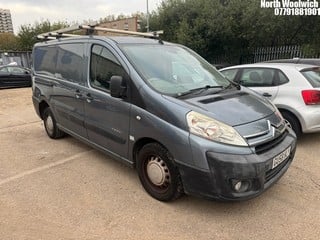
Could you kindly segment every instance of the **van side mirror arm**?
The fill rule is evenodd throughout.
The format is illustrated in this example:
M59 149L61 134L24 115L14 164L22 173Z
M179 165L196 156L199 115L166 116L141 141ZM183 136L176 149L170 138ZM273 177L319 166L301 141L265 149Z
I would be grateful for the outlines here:
M110 80L110 90L111 96L117 98L121 98L126 97L126 93L127 87L125 81L122 76L112 76Z

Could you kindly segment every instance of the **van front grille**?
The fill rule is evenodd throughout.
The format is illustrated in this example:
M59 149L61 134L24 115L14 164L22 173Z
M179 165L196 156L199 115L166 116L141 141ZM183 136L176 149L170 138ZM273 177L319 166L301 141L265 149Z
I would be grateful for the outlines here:
M276 138L268 142L255 146L255 150L256 154L261 154L269 150L283 141L286 136L287 136L288 132L286 129L283 133Z

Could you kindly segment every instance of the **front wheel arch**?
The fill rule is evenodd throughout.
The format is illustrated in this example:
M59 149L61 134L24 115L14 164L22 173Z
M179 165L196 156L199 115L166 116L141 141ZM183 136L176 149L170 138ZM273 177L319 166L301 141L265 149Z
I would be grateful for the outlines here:
M141 183L144 188L151 196L160 201L171 201L176 199L180 197L183 192L183 188L181 179L180 174L178 169L174 163L173 157L167 149L162 145L157 142L148 142L139 149L136 153L136 167L139 177Z
M298 118L291 112L283 109L279 109L283 117L289 124L291 128L292 128L295 133L297 137L300 137L302 133L302 129L301 124Z

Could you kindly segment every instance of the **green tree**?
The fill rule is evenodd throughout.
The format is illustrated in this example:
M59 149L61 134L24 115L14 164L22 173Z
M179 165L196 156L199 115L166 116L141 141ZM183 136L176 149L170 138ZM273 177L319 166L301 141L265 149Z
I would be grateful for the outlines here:
M29 25L24 25L20 26L18 34L18 38L19 48L26 51L32 50L33 45L40 40L37 40L37 35L48 32L64 28L69 26L69 24L68 23L59 21L59 22L50 23L49 20L45 20L47 21L37 22L33 25L27 24Z
M14 51L19 50L18 43L18 39L14 34L10 33L0 33L0 50L3 51Z
M299 45L303 46L310 52L319 52L320 45L317 43L320 35L320 18L317 16L275 16L274 9L262 9L260 5L260 1L252 0L164 0L159 7L156 15L153 15L150 22L157 28L165 31L164 38L169 41L179 42L190 47L199 53L209 61L214 61L217 56L225 56L222 61L226 61L230 63L237 63L242 62L243 58L249 56L256 47L269 46L292 45Z

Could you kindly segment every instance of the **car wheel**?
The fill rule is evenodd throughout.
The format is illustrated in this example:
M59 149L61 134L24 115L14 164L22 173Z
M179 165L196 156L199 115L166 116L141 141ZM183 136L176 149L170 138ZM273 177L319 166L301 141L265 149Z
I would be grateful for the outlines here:
M282 115L286 122L289 127L292 128L295 133L297 137L300 137L302 133L300 124L298 120L295 116L291 114L286 112L282 112Z
M178 198L183 193L183 189L181 180L179 172L173 162L173 158L169 152L161 145L157 143L150 143L141 148L138 154L137 165L137 169L139 176L141 182L146 191L153 197L158 200L163 201L170 201Z
M56 123L56 121L49 107L48 107L44 110L43 115L43 120L45 129L48 136L53 139L57 139L62 137L66 134L64 132L59 129Z

